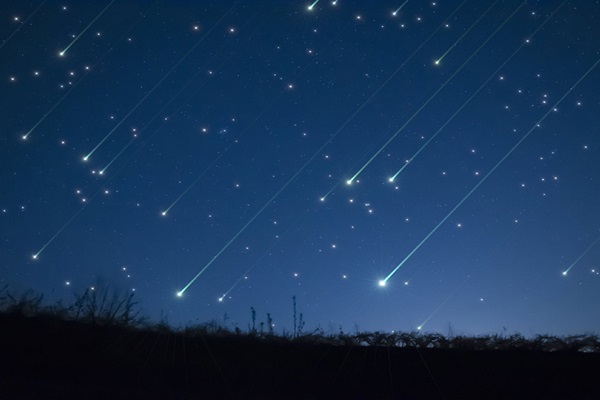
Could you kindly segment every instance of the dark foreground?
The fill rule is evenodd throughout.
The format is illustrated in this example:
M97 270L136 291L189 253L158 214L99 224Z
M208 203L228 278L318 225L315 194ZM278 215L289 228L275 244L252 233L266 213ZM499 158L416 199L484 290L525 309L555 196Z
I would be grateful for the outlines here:
M106 327L48 317L27 318L2 314L0 318L0 399L52 398L81 399L394 399L600 399L600 353L562 352L547 352L524 350L481 351L355 346L335 346L319 344L293 343L280 338L262 339L245 336L222 337L207 335L192 336L158 329L141 330L123 327Z

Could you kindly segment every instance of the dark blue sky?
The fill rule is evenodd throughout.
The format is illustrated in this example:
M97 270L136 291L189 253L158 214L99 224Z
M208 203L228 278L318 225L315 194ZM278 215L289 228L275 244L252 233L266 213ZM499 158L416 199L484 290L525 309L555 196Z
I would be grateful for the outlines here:
M292 295L310 330L318 326L326 330L422 330L475 334L508 331L561 334L599 331L600 271L600 117L600 4L596 1L336 1L282 1L118 1L4 1L0 7L0 85L1 95L0 136L0 280L14 291L33 289L51 299L68 299L88 288L110 287L134 293L147 314L177 325L214 319L246 329L253 306L260 322L270 312L277 330L292 328Z

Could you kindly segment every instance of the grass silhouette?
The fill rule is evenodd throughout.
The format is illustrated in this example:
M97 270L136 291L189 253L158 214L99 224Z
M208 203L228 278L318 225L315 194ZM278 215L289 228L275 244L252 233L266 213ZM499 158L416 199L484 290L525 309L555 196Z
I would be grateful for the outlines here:
M258 322L255 309L250 310L251 323L247 331L212 321L176 329L164 321L152 323L138 310L132 294L123 294L105 289L89 290L76 296L71 303L44 304L42 296L29 291L17 297L5 287L0 290L0 351L4 362L0 364L0 398L146 398L293 399L342 398L347 399L487 398L600 398L600 388L596 382L600 364L600 338L594 334L565 336L538 335L529 339L517 333L474 336L454 335L446 337L437 333L407 332L386 333L382 332L328 333L322 330L304 331L304 319L297 311L294 297L292 305L293 319L296 323L293 332L276 334L270 314L266 313L266 322Z

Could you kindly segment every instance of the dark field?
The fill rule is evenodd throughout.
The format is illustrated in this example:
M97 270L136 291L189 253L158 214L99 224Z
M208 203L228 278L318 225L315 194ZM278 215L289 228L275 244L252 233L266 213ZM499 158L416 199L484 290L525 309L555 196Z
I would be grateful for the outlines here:
M150 398L173 399L419 399L511 399L515 398L560 399L600 399L600 353L579 346L579 351L568 348L556 351L544 351L533 348L534 342L515 343L502 350L477 350L477 338L454 341L437 336L436 348L364 345L377 336L328 336L307 335L297 338L286 338L275 335L209 331L205 327L175 332L165 326L138 328L123 326L105 326L88 322L63 320L54 316L28 316L4 312L0 317L0 348L3 361L0 365L0 397L8 399L39 398L116 399ZM407 334L406 338L418 338L418 334Z

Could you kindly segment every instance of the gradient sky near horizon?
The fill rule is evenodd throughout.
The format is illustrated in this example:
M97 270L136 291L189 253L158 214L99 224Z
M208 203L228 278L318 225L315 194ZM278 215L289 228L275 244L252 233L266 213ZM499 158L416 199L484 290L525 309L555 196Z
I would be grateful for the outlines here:
M14 291L36 290L51 301L102 286L133 292L146 314L178 326L211 320L247 329L252 306L262 322L270 312L276 331L293 329L292 295L309 330L417 330L477 334L518 331L526 335L600 332L600 64L600 3L596 1L441 0L359 1L14 1L0 4L0 181L0 281Z

